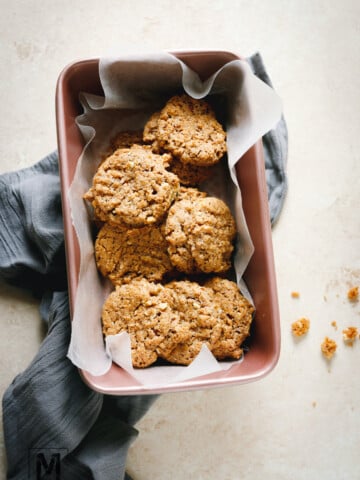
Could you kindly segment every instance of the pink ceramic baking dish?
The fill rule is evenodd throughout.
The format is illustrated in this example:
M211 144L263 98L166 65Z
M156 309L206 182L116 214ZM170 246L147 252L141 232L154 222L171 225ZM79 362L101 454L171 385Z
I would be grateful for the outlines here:
M254 301L256 312L249 341L249 349L243 362L224 371L154 389L140 385L126 372L114 363L106 375L93 376L86 371L80 370L83 380L93 389L103 393L119 395L161 393L242 384L261 379L273 369L278 361L280 350L280 329L278 303L266 185L262 143L260 140L241 159L237 165L237 175L243 198L243 207L255 250L244 276L246 282ZM72 224L67 192L72 180L77 162L84 145L83 138L75 123L75 117L83 112L79 100L79 92L86 92L103 95L98 69L99 59L89 59L70 64L62 72L58 80L56 95L56 110L58 143L67 264L70 306L72 312L77 288L80 256L77 238ZM226 63L240 57L232 53L220 51L191 51L174 54L205 79Z

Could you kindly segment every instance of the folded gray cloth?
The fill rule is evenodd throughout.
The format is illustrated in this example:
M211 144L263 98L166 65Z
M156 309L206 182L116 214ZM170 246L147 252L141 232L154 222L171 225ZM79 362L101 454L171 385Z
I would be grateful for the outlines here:
M5 393L3 399L3 418L8 480L18 480L46 478L58 478L69 480L117 480L130 478L125 472L127 450L137 434L134 424L142 417L154 401L157 396L105 396L89 389L82 381L78 371L66 357L70 336L70 324L68 304L59 176L57 154L53 153L32 167L0 176L0 278L20 287L29 289L41 299L40 312L48 327L48 332L36 356L27 369L16 377ZM277 128L264 137L264 147L272 222L276 219L280 212L286 189L285 163L287 150L287 134L283 118ZM261 58L258 56L251 61L256 74L269 83Z
M43 474L48 469L60 468L64 479L123 479L127 449L137 434L133 426L142 416L154 400L155 396L114 397L102 395L91 390L83 383L77 370L66 357L70 336L70 328L64 250L64 242L57 154L53 153L33 167L18 172L2 175L0 181L0 276L9 282L32 290L37 295L42 295L40 309L42 317L48 324L48 332L37 355L27 369L15 378L3 396L3 419L8 468L8 479L43 478L36 476L36 468L41 459ZM59 467L55 462L57 452L59 456Z
M274 224L279 217L285 198L287 189L286 166L288 151L288 135L287 126L283 115L276 127L265 135L262 140L263 142L266 176L271 223ZM248 62L254 74L270 86L272 87L272 83L265 68L263 60L260 54L256 53L247 59Z

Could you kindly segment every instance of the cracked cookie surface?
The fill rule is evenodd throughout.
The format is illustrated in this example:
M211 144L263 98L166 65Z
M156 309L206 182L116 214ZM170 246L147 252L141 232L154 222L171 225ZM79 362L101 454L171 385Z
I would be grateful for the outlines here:
M116 134L111 140L110 145L113 151L114 151L120 148L129 148L135 144L142 145L143 143L143 130L134 130L132 131L128 130L126 131L122 131Z
M157 123L156 131L155 135L159 144L162 149L170 153L182 162L200 166L208 166L216 164L226 152L226 135L221 125L217 120L214 112L208 102L202 99L198 100L184 94L172 97L161 111Z
M181 184L187 186L196 186L203 182L211 176L213 169L209 166L200 166L182 162L181 159L175 157L171 159L170 167L170 171L178 176ZM158 111L153 113L145 125L143 135L143 141L148 144L151 144L152 151L159 154L162 150L158 138L158 124L160 117L160 111Z
M144 127L143 136L143 141L146 143L151 144L151 148L155 153L159 153L161 150L158 140L158 122L160 115L160 111L156 111L151 115L149 119L146 123Z
M178 270L185 273L210 272L218 273L227 271L231 265L231 257L233 250L233 243L236 233L236 225L229 209L223 201L214 197L201 198L196 196L190 200L185 198L175 202L169 210L165 225L165 234L169 245L168 250L171 261Z
M189 365L199 353L204 343L218 360L231 359L240 359L243 353L241 346L249 334L254 309L250 302L243 296L234 282L218 277L214 277L203 285L187 280L169 282L166 287L174 292L174 308L178 313L184 329L188 331L188 337L186 341L178 342L174 348L162 357L172 363L185 365Z
M211 291L199 285L198 283L186 280L174 281L165 286L174 292L174 302L173 307L179 314L181 323L188 333L188 337L186 341L177 342L172 350L162 355L162 358L174 364L189 365L192 361L199 353L203 344L206 344L211 351L213 345L220 339L221 331L221 326L218 319L221 315L221 308L214 300Z
M95 244L95 255L97 267L104 276L109 278L114 285L118 285L123 283L127 283L135 278L143 277L150 281L160 281L166 273L173 269L167 250L167 243L164 235L162 226L153 225L149 226L134 228L130 228L125 225L113 226L109 224L104 224L97 236Z
M113 224L120 224L125 223L131 226L142 226L157 223L162 219L175 199L179 189L179 181L176 175L169 172L165 169L164 156L155 154L147 147L134 145L130 148L117 150L100 165L93 179L93 187L83 196L93 204L95 216L102 221L107 221Z
M199 166L186 163L184 163L178 159L174 158L171 163L170 167L170 171L178 176L181 184L187 186L196 186L200 184L206 180L212 175L213 171L212 167Z
M105 336L117 334L124 331L129 333L131 341L131 352L133 367L142 368L149 366L155 362L160 354L165 356L173 346L173 342L185 341L188 335L179 322L179 314L172 308L173 300L172 292L159 284L152 283L142 279L117 287L108 297L104 304L102 312L102 320L103 332Z
M112 335L125 331L130 334L133 366L141 368L147 367L160 358L179 365L189 365L200 352L204 343L217 359L239 359L243 353L241 345L249 334L254 308L248 300L243 297L235 283L219 277L214 277L202 285L196 282L188 280L173 281L165 285L152 283L144 279L137 279L117 287L109 296L103 305L102 318L103 332L105 336Z
M248 336L250 332L250 328L254 311L253 305L242 295L235 282L217 277L215 277L206 282L204 286L212 291L214 296L214 300L220 305L223 313L221 324L221 333L220 338L213 344L212 352L219 360L228 358L237 359L241 358L243 352L241 345Z

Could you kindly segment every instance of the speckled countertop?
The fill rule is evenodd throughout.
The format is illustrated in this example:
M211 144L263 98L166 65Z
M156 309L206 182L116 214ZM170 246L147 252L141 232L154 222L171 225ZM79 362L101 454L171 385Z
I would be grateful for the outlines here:
M71 61L129 49L224 49L247 55L260 51L276 88L282 98L290 135L288 167L289 189L282 215L273 230L273 237L282 329L282 348L279 364L264 380L243 386L163 395L137 426L140 433L130 450L127 467L136 480L184 480L261 480L303 479L352 480L360 479L360 394L358 368L360 361L360 339L351 348L342 342L342 329L350 325L360 327L360 302L348 302L347 291L351 286L360 285L360 92L359 88L360 68L360 3L354 0L250 1L147 1L81 0L75 2L55 0L45 5L33 0L0 1L1 60L0 173L29 166L56 148L54 97L56 81L61 69ZM44 333L38 312L38 303L28 294L0 283L1 332L0 383L2 394L15 375L26 367L36 352ZM295 341L291 334L291 323L303 315L311 320L311 329L305 338ZM321 356L320 345L326 334L338 342L338 351L330 363ZM5 454L1 440L1 477L5 479ZM296 300L290 296L294 289L301 294ZM337 330L330 324L337 321Z

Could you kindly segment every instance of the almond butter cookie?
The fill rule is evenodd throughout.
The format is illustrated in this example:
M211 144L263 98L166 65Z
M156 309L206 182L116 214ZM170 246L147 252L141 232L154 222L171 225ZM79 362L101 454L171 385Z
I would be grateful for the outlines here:
M187 163L185 163L174 157L170 165L170 171L178 176L181 184L187 186L195 186L199 185L206 180L211 176L213 172L213 168L211 167L198 166Z
M110 145L113 151L114 151L120 148L130 148L133 144L143 145L143 130L136 130L132 131L128 130L129 131L122 131L116 134L111 140Z
M177 196L179 188L179 181L177 176L169 172L165 168L163 155L154 154L148 147L134 145L130 148L117 150L100 165L93 179L92 188L85 194L84 198L93 204L95 217L100 220L114 224L125 224L138 227L158 223L164 216Z
M210 289L213 293L215 302L219 304L223 313L221 316L221 334L219 339L212 345L212 352L217 359L240 359L243 353L241 346L249 334L254 311L254 307L241 293L236 283L232 281L218 277L215 277L205 283L204 287Z
M104 224L98 233L95 244L95 256L97 266L102 275L109 278L114 285L118 285L123 283L127 283L133 279L143 277L150 281L160 281L166 273L173 269L167 250L167 243L164 235L162 226L153 225L135 228L130 228L125 225L121 226L113 226L109 224Z
M160 111L156 111L151 115L149 119L146 123L144 127L143 136L143 141L146 143L151 144L151 148L155 153L159 153L161 150L158 140L158 122L160 115Z
M199 166L208 166L216 164L223 156L226 151L226 134L221 125L217 120L214 112L208 102L202 99L198 100L184 94L172 97L161 111L154 132L160 148L170 153L184 163L188 163Z
M176 200L177 202L183 200L193 201L194 200L199 198L203 198L207 197L207 193L203 191L196 188L190 187L181 186Z
M194 165L182 162L180 159L174 157L171 161L170 171L177 175L182 185L191 186L196 186L208 179L214 170L210 167ZM158 136L158 124L160 117L160 111L153 113L144 127L143 140L146 143L151 144L152 151L159 154L162 150L159 143Z
M171 261L178 270L185 273L211 272L218 273L227 271L231 265L231 256L234 248L233 243L236 233L236 225L229 209L223 201L214 197L197 197L190 200L185 199L175 202L169 210L165 225L165 231L166 239L169 245L168 250Z
M188 334L188 338L184 341L174 342L174 348L170 351L161 354L162 358L174 364L189 365L199 353L203 344L206 344L210 350L220 339L222 330L220 320L222 313L221 309L217 302L214 302L212 291L201 286L198 283L187 280L181 281L173 281L166 285L166 288L174 292L173 302L173 309L179 314L181 323L184 329Z
M157 284L141 279L125 285L118 286L108 297L104 304L102 312L102 320L103 332L105 336L117 334L124 331L129 333L131 340L131 350L133 367L142 368L149 366L155 362L160 354L167 354L174 344L188 339L188 332L183 329L179 319L179 315L171 306L173 302L173 296L171 290L164 288L161 284Z
M114 137L112 137L108 146L104 153L101 156L101 163L105 161L108 157L114 153L114 151L120 148L129 148L135 144L140 145L144 145L143 138L143 130L129 130L125 131L121 131L117 133Z

